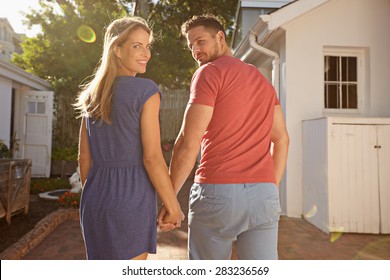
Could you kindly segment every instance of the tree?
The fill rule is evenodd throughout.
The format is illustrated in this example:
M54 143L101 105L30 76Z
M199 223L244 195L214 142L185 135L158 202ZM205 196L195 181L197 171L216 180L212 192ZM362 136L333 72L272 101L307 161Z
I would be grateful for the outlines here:
M172 89L181 88L187 88L196 65L180 33L180 27L182 23L193 15L210 12L218 15L225 19L228 34L233 22L237 4L237 0L162 0L158 1L144 0L40 0L40 9L31 11L26 15L26 23L30 26L37 25L41 27L42 33L33 38L26 38L22 43L23 54L15 54L13 62L25 70L50 82L55 93L55 121L53 129L53 147L62 149L77 144L79 123L72 106L79 91L79 85L91 76L99 61L102 50L104 31L105 27L114 19L127 15L130 11L129 6L130 1L136 3L134 14L147 18L149 12L148 20L152 25L156 39L147 73L141 76L153 79L157 83Z
M199 0L195 1L187 0L161 0L152 6L148 19L151 23L156 36L156 40L153 47L153 55L148 67L147 76L158 83L170 88L179 88L188 87L193 73L197 66L191 56L191 54L187 47L184 39L181 35L180 29L183 22L195 15L208 13L212 13L222 18L227 32L228 38L230 38L235 14L237 7L237 0Z
M29 26L40 25L42 33L33 38L26 38L22 43L23 55L15 54L13 62L21 68L50 82L55 93L55 121L53 129L53 146L61 149L68 146L76 145L78 136L79 119L77 119L72 106L79 90L79 85L92 74L101 56L104 29L112 20L126 15L125 1L108 0L104 1L82 0L40 0L40 10L30 10L31 14L25 14Z

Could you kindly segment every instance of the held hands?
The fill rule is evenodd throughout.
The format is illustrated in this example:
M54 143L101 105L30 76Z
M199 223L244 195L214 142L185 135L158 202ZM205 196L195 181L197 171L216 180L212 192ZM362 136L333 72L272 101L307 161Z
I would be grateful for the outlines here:
M183 212L181 211L180 206L176 207L177 209L170 211L166 209L165 205L162 205L159 212L158 217L158 225L160 229L164 232L166 232L176 228L179 228L181 226L181 222L183 221L185 217Z

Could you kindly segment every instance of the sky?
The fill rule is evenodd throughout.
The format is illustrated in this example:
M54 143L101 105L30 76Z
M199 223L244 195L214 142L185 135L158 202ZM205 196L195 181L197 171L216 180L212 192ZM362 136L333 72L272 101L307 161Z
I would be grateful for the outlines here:
M40 7L37 0L15 0L11 1L7 0L0 0L0 17L7 18L12 27L16 33L23 33L30 37L33 36L39 32L39 28L34 28L30 30L22 24L22 20L26 19L20 14L21 10L23 12L29 13L30 7L34 9L38 9Z

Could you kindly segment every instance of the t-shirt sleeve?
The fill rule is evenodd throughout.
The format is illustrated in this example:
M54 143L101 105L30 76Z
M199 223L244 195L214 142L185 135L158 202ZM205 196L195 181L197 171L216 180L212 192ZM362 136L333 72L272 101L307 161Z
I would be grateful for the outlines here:
M271 95L272 95L273 100L274 104L274 106L280 105L280 102L277 95L276 90L272 83L268 81L267 80L268 86L267 92Z
M274 99L275 101L275 105L274 103L275 106L280 105L280 102L277 96L275 88L272 86L272 90L275 97Z
M144 107L143 106L148 99L155 94L159 92L160 96L161 99L162 95L161 91L155 82L151 80L147 80L147 79L144 81L145 89L143 93L141 104L141 107Z
M219 73L216 67L212 65L208 64L196 70L193 76L190 89L190 93L189 104L199 104L214 107L221 87L220 85L222 81Z

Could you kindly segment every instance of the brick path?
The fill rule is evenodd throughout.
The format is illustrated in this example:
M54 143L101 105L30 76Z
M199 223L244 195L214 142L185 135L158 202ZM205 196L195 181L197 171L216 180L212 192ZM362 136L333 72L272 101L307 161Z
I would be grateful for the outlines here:
M390 259L390 235L353 234L347 233L337 236L337 241L331 242L329 236L304 220L299 218L281 217L279 233L279 259L313 260L318 259L322 260L331 259L337 260L348 259ZM57 213L47 221L43 221L39 229L22 238L21 243L10 247L0 255L0 259L51 260L75 260L85 259L85 253L76 210L71 213ZM158 260L164 259L179 260L187 259L187 218L181 228L173 231L158 233L157 255L149 255L149 259ZM184 214L188 211L187 200L190 183L187 183L179 195ZM233 250L233 259L235 259L235 254Z

